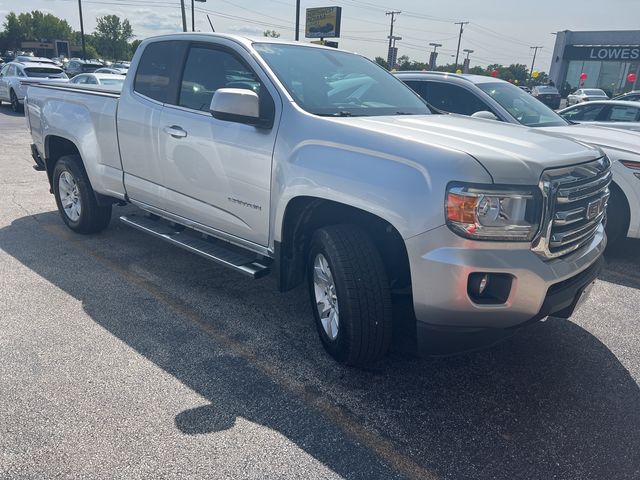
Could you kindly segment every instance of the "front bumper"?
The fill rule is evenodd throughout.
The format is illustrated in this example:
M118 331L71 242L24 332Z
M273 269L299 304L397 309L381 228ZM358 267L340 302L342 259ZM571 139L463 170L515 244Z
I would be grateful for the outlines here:
M602 266L601 255L606 245L605 229L600 225L590 243L570 254L557 259L545 260L530 250L527 243L482 242L466 240L456 235L444 226L406 240L410 263L413 289L413 300L419 334L422 327L467 331L510 328L551 315L570 317L583 290L592 283ZM473 301L467 290L469 275L477 272L506 274L512 276L511 289L505 302L498 304L480 304Z

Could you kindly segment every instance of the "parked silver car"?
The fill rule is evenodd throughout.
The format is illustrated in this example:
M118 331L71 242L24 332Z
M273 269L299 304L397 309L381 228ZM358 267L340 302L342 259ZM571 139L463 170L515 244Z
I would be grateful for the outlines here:
M68 81L68 77L62 69L52 64L47 64L32 62L10 62L2 67L0 71L0 102L5 101L10 102L12 109L17 112L22 110L27 88L27 81L37 79L51 79L64 82Z
M579 103L596 100L608 100L609 98L607 94L603 90L599 89L587 89L579 89L567 96L567 105L573 105Z

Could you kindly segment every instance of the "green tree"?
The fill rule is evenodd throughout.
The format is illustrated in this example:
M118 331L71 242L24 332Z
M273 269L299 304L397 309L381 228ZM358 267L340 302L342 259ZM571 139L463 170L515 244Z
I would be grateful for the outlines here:
M142 41L143 40L137 39L132 42L131 41L130 49L131 55L132 57L135 52Z
M14 48L19 48L22 41L37 41L70 40L73 38L73 30L66 20L59 18L54 15L48 13L44 13L38 10L30 12L23 13L16 15L13 11L6 15L3 25L4 30L1 34L5 43Z
M106 15L97 18L96 28L94 34L96 41L99 54L107 58L116 59L129 58L129 51L130 47L128 42L134 37L133 31L128 19L121 20L117 15Z
M376 56L374 61L379 65L388 70L389 68L387 61L387 60L382 57L378 56Z
M274 30L266 30L263 32L263 36L265 37L278 38L280 37L280 33Z

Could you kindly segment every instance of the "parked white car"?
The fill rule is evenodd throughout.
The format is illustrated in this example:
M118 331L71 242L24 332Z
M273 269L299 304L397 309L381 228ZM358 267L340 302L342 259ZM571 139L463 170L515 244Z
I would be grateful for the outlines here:
M574 105L559 111L558 114L570 122L604 126L613 128L617 128L640 131L640 103L632 101L622 101L610 100L608 101L596 101Z
M596 100L608 100L609 98L607 94L603 90L599 89L579 89L567 96L567 105L573 105L579 103Z
M96 73L81 74L74 77L68 82L72 84L89 85L115 86L122 87L126 75L109 73Z
M62 82L67 82L68 78L63 70L53 64L49 64L32 62L10 62L2 67L0 71L0 104L4 101L10 102L13 111L18 112L22 110L29 80L36 80L41 81L47 79Z

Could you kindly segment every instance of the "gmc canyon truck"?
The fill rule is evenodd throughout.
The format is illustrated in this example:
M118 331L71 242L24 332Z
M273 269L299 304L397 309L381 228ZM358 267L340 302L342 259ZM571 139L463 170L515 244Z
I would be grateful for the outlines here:
M392 75L362 56L329 48L267 39L253 40L233 35L188 33L147 38L138 48L121 92L96 87L39 85L29 87L26 104L34 160L46 172L63 221L75 232L86 234L102 231L110 221L113 204L133 203L141 212L120 217L123 223L257 279L272 271L282 292L307 280L317 329L325 349L339 362L360 366L383 357L393 334L392 295L412 295L417 343L422 347L433 329L461 332L489 329L508 329L552 315L567 318L586 295L598 273L606 240L603 227L611 177L609 159L597 148L521 127L433 112L421 98Z

